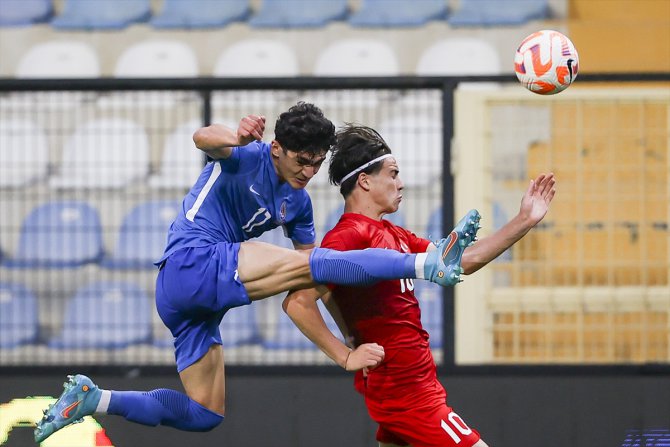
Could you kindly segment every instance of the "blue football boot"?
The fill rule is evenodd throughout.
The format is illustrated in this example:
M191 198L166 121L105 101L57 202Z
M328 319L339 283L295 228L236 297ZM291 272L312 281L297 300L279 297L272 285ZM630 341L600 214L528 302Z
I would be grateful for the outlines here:
M460 276L463 272L460 263L465 248L473 244L476 240L476 234L480 227L479 222L481 217L478 211L473 209L468 212L458 223L452 231L447 237L435 242L437 249L429 252L424 265L424 275L425 279L443 286L453 286L461 281Z
M55 432L71 424L82 422L84 416L90 415L94 413L101 396L102 392L87 376L82 375L70 376L64 384L64 391L56 402L43 411L44 417L37 424L34 433L35 440L38 444L43 441Z

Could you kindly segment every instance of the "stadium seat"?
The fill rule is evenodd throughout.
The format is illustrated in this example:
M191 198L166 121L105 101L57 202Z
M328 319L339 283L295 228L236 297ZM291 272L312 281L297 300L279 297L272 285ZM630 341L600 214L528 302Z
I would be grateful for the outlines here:
M248 22L250 26L257 28L295 28L322 27L332 21L345 19L348 13L348 0L312 0L308 2L301 0L263 0L261 9L250 18Z
M348 21L350 25L358 27L412 27L425 25L428 21L445 19L448 11L446 0L362 0L361 8L354 14L350 17Z
M247 19L251 13L250 0L165 0L162 11L151 19L150 23L154 28L187 29L220 28L230 23Z
M392 117L382 121L378 127L379 132L392 150L401 170L400 176L406 186L424 186L440 177L442 170L441 158L442 154L442 123L439 115L427 115L418 113Z
M149 170L149 144L146 132L140 125L128 120L117 118L91 120L81 125L75 131L66 141L63 148L62 162L58 174L50 179L50 187L55 188L122 188L137 180L145 178Z
M263 338L262 345L267 349L288 349L286 350L299 349L316 350L317 348L300 330L292 321L288 315L277 305L279 314L273 331L269 332L273 335ZM317 303L326 324L333 334L342 340L343 338L340 331L335 322L320 299Z
M59 334L50 341L49 347L60 349L117 349L136 344L148 343L151 339L151 300L143 290L133 283L118 281L99 281L80 288L66 304L62 328Z
M20 60L15 74L17 78L95 78L101 76L100 63L94 48L83 42L64 40L60 40L33 45Z
M420 306L421 312L421 322L423 327L430 334L430 348L441 348L443 345L443 288L439 285L422 280L414 279L414 292Z
M421 53L415 74L422 76L446 76L469 75L494 75L502 73L501 66L497 50L489 43L481 39L469 37L455 37L441 40L431 45Z
M2 153L0 167L0 188L12 188L26 186L45 179L48 173L50 156L47 138L44 132L37 123L27 120L17 119L0 120L0 146Z
M460 8L453 13L448 19L450 26L458 27L515 26L522 25L531 20L539 20L549 18L549 0L460 0Z
M51 0L0 0L0 26L24 26L31 25L48 21L52 16L53 12L53 8Z
M133 23L147 21L151 16L150 0L65 0L62 12L51 21L51 26L57 29L66 30L91 30L114 29L123 29Z
M393 48L387 43L381 40L361 38L352 38L335 42L323 50L318 56L314 70L314 75L319 76L395 76L399 74L399 64Z
M184 42L173 40L155 39L136 43L125 49L116 62L114 73L114 77L139 78L186 78L198 76L199 71L197 58L192 48Z
M231 348L260 343L261 336L256 315L258 304L252 303L253 304L236 307L229 310L225 314L219 327L222 338L222 346L225 348ZM158 332L159 336L154 338L154 345L158 347L165 348L174 346L174 340L170 330L161 323Z
M105 267L113 269L150 269L155 268L153 263L161 257L166 246L168 229L178 214L181 202L173 200L157 200L137 204L124 218L119 233L115 249L112 255L102 260L101 264Z
M38 206L29 213L22 223L16 256L5 260L4 265L9 267L26 268L63 268L76 267L89 263L97 262L102 254L102 236L100 219L97 210L86 203L78 201L57 201L46 203Z
M0 348L5 349L10 349L25 344L36 342L38 338L39 330L38 307L35 295L22 285L17 283L2 282L0 285Z
M189 189L198 178L205 164L205 158L204 153L196 148L193 142L192 135L203 124L198 120L192 120L178 127L168 136L163 146L162 156L158 172L150 176L148 181L150 188L161 189Z
M213 74L218 77L293 77L299 74L298 60L294 48L280 41L265 39L246 39L237 42L223 50L218 57Z

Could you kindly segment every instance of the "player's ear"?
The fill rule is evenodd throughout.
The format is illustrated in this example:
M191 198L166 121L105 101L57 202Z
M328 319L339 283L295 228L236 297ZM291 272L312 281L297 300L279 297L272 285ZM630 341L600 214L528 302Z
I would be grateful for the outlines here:
M370 190L370 180L369 176L365 173L361 173L358 178L357 181L358 184L363 190L368 191Z
M272 140L271 145L271 155L274 157L279 157L279 153L282 149L280 145L276 140Z

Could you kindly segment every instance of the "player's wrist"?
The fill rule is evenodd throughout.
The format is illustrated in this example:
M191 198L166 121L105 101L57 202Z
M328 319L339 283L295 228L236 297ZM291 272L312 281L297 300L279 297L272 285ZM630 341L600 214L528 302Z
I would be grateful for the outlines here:
M350 349L347 354L345 359L343 367L346 370L344 371L348 371L348 363L350 356L353 351Z

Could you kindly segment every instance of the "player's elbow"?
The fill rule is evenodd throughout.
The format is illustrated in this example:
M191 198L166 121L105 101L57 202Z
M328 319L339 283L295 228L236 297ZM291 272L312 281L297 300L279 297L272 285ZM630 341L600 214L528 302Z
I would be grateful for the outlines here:
M192 138L195 145L198 149L202 150L206 150L207 146L207 132L206 128L200 128L193 134Z

